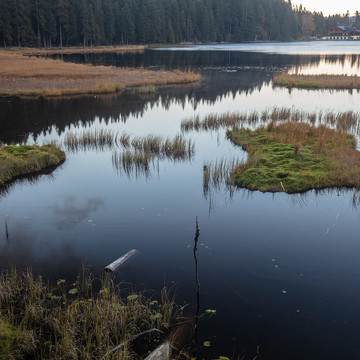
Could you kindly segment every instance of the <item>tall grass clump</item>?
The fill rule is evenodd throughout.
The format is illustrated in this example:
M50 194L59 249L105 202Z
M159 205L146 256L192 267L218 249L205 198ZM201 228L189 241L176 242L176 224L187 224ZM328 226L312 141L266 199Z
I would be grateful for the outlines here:
M224 158L220 160L215 162L206 162L203 167L203 189L205 194L211 189L220 189L224 184L226 188L230 188L234 183L232 176L234 171L240 162L240 160L236 158L228 159Z
M239 145L248 152L248 159L246 163L238 164L231 177L237 185L252 190L270 191L274 192L283 191L291 193L302 192L312 189L319 189L333 187L349 187L360 188L360 154L356 149L356 141L354 136L344 131L332 129L324 125L316 126L304 123L285 122L276 124L272 121L267 127L263 127L253 130L242 128L237 128L227 131L227 135L234 143Z
M137 176L143 176L148 177L150 174L151 167L155 168L158 164L158 160L170 159L176 161L190 159L195 155L195 144L190 140L185 139L182 135L177 135L172 138L165 138L155 135L149 135L144 137L135 137L129 140L127 149L113 152L112 159L113 166L119 173L123 173L129 176L133 175Z
M155 348L161 332L166 332L180 314L180 310L170 297L167 290L163 289L161 296L146 296L144 292L140 292L123 294L113 283L109 275L101 279L96 279L84 268L74 284L69 285L63 280L59 280L54 288L40 276L35 276L32 272L2 271L0 278L0 359L9 359L120 359L139 358L141 351L146 352ZM148 349L136 350L135 339L140 335L147 340ZM99 287L100 291L94 292L93 287Z
M64 140L64 145L68 151L76 151L89 149L96 150L102 150L112 148L117 144L118 133L112 130L108 129L96 129L92 130L84 130L80 133L76 133L70 132L66 133ZM126 135L122 135L124 136L119 138L119 141L123 141L126 142Z
M61 163L65 160L65 153L54 144L49 144L41 146L33 145L8 145L0 147L0 185L3 185L14 178L25 175L32 174L57 165Z

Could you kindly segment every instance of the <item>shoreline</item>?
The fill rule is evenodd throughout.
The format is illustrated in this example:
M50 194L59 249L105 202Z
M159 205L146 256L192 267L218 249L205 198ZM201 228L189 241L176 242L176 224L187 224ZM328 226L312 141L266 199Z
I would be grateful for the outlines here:
M188 84L198 82L202 76L193 72L184 72L177 70L171 71L138 69L132 68L117 68L113 66L95 66L88 64L67 63L62 60L57 60L24 55L28 50L21 51L13 49L0 51L0 97L17 96L57 96L116 93L129 88L152 85L158 86L180 84ZM123 52L144 51L144 47L123 48L116 50ZM107 48L106 52L115 52L114 48ZM105 48L97 48L96 52L103 52ZM70 49L75 53L81 49ZM88 51L88 47L82 51ZM59 50L53 50L55 54ZM43 54L49 53L44 50Z

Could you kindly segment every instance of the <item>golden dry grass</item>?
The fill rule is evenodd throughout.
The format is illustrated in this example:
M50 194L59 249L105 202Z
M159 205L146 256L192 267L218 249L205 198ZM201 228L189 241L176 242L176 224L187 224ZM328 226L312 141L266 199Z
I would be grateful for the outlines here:
M144 69L120 68L69 63L65 63L64 61L24 56L13 51L4 51L0 53L0 95L36 96L40 95L49 96L54 96L91 93L91 94L116 92L128 87L147 85L184 84L200 80L201 76L192 72L168 71L152 71Z
M321 88L344 89L360 89L360 77L354 75L350 76L344 75L328 75L324 74L320 75L310 75L288 74L280 74L273 79L275 85L290 87L309 88Z

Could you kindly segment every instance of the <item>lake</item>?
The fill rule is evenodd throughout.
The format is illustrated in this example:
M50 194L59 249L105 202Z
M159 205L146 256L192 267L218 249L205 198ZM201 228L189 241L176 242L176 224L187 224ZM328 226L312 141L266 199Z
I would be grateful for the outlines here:
M310 43L209 45L166 49L149 49L141 54L103 54L63 55L65 61L150 68L189 69L202 73L202 84L181 87L173 85L142 96L127 92L123 94L46 99L0 98L0 141L5 143L34 142L40 144L55 140L61 144L66 134L101 129L137 136L158 135L171 138L180 133L195 143L195 156L184 160L162 159L154 162L147 171L126 171L114 162L114 153L123 151L122 147L68 151L66 161L52 173L17 180L0 191L0 260L3 268L13 265L22 269L29 266L52 281L63 278L72 283L84 262L97 277L105 266L131 249L137 249L141 254L115 276L116 281L142 289L160 291L165 284L176 291L176 301L185 306L186 315L202 314L193 343L193 352L200 359L213 359L226 356L232 359L254 359L259 353L262 359L360 359L360 313L359 309L360 297L360 194L352 189L332 189L295 195L254 192L240 189L230 192L225 185L205 190L203 186L203 167L205 163L235 158L240 161L246 159L246 153L226 139L225 130L181 132L181 123L184 118L229 112L260 112L283 107L313 113L359 111L360 91L303 90L272 87L272 78L277 72L360 74L360 42L318 42ZM196 219L200 230L197 252L199 291L197 295L194 250ZM217 310L215 315L206 314L207 309ZM5 231L5 218L8 225L9 239ZM249 124L252 128L263 124L259 122ZM353 132L359 140L357 127Z

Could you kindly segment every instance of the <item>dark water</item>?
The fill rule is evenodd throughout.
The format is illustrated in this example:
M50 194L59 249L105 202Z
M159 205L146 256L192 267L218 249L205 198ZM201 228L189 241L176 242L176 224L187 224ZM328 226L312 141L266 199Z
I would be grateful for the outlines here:
M360 229L359 195L354 190L336 189L299 195L273 194L238 190L231 196L225 188L213 189L205 195L203 190L202 169L205 161L234 157L244 158L244 153L225 138L225 129L216 132L186 133L196 144L196 155L189 161L161 160L146 176L141 173L128 175L116 170L112 162L113 150L91 150L67 153L67 161L52 173L19 180L2 189L0 197L0 261L4 267L13 264L21 268L31 266L53 280L63 278L73 282L83 262L96 274L101 273L104 266L132 248L139 250L141 254L117 275L116 281L132 284L137 287L159 291L165 284L176 289L177 303L188 304L186 311L194 315L197 310L197 300L194 253L195 222L197 216L200 232L197 254L199 283L199 314L213 308L217 314L201 316L194 348L199 359L213 359L223 356L235 359L253 359L259 351L262 359L360 359L360 313L358 305L360 301ZM255 111L283 106L310 111L359 111L360 95L358 91L303 91L272 88L272 77L275 71L312 71L324 69L351 69L358 72L358 55L333 55L330 48L328 55L292 55L230 51L166 51L148 50L145 54L92 56L93 61L132 66L179 68L190 67L203 74L203 83L198 85L160 89L157 93L139 97L129 93L121 95L74 97L66 99L1 99L0 104L0 140L6 143L23 141L42 143L56 139L60 144L68 131L78 132L84 129L109 129L141 136L151 134L173 136L180 133L180 124L183 117L233 111ZM10 236L6 239L5 216ZM203 341L210 341L211 347L204 347Z

